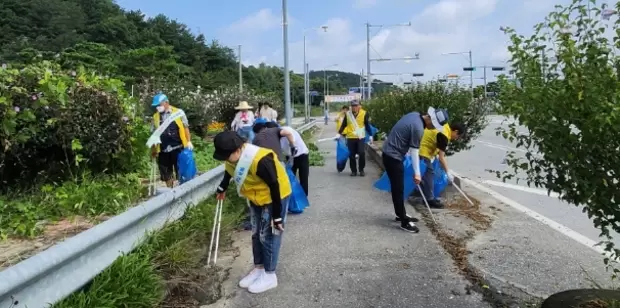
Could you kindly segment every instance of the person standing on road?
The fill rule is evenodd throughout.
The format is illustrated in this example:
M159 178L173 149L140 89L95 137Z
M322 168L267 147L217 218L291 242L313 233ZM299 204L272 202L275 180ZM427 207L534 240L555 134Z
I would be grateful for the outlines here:
M310 166L309 157L309 150L298 131L290 127L282 127L281 129L291 132L293 135L294 143L290 144L290 139L284 137L280 138L281 146L284 152L284 155L293 159L292 170L293 174L297 175L297 176L306 196L308 196L308 183ZM296 149L296 153L294 155L292 149ZM287 151L287 149L291 149L291 151Z
M449 176L450 182L454 181L449 171L445 155L448 144L451 140L456 140L466 132L466 128L463 124L457 123L450 124L444 124L441 129L426 129L421 141L419 153L420 159L424 161L427 167L425 173L422 178L422 192L428 201L430 207L440 209L445 207L434 194L434 178L435 172L431 160L437 156L441 166Z
M437 110L431 107L424 116L418 112L412 112L405 115L393 126L383 145L382 152L382 159L384 167L390 181L392 199L396 217L395 221L400 222L403 230L417 234L419 230L415 223L419 219L407 215L404 203L404 171L403 160L410 151L414 173L414 181L417 185L421 182L420 165L420 158L419 154L420 144L425 132L424 128L441 128L448 122L448 113L444 110Z
M272 150L260 147L247 143L236 133L232 131L225 131L216 135L214 139L215 151L212 158L221 161L225 161L225 170L224 177L217 190L216 196L218 200L223 200L231 179L235 182L238 194L249 200L250 204L252 231L252 244L254 269L239 282L239 287L246 288L252 293L261 293L278 286L276 271L284 228L289 198L292 192L287 173L282 164L277 161L276 155Z
M279 161L284 161L284 157L281 146L280 138L284 137L289 141L290 147L290 153L294 153L293 155L297 154L297 149L295 146L295 136L291 131L282 129L274 122L266 122L264 118L260 118L255 122L253 129L255 137L252 143L257 146L269 149L275 152Z
M365 169L365 146L364 139L367 133L370 137L370 142L372 142L372 136L371 127L369 121L369 115L365 110L361 108L361 103L357 100L353 100L351 103L351 111L346 112L345 116L338 131L339 137L344 135L347 140L347 146L349 150L349 164L351 171L351 176L357 176L359 171L360 176L365 176L364 167ZM359 158L359 167L358 169L356 154Z
M157 108L153 116L152 131L162 130L160 137L162 143L152 146L152 156L157 158L159 168L162 181L166 182L166 186L170 188L174 187L174 182L179 176L177 163L179 155L184 148L193 149L189 127L188 120L183 111L169 104L168 96L161 93L154 96L151 106Z
M231 129L236 132L246 140L250 142L253 140L254 136L252 129L255 119L254 114L251 110L253 107L249 105L247 101L241 101L238 106L234 109L238 110L231 124Z
M267 120L268 122L273 121L277 121L277 111L273 109L270 103L266 101L266 104L265 102L260 110L260 117L261 117Z

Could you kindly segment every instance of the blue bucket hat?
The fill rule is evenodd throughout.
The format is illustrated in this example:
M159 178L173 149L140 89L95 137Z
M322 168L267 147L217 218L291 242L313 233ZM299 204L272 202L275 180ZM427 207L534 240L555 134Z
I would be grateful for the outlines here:
M163 102L168 101L168 97L164 94L163 93L159 93L153 97L152 105L150 106L154 107L158 106Z

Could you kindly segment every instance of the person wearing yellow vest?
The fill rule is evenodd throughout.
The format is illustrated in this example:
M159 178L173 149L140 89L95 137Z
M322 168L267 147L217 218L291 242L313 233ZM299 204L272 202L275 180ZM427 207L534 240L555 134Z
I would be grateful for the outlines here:
M217 190L217 200L223 200L231 179L235 182L238 194L249 200L252 226L252 242L254 269L240 281L239 286L247 289L252 293L261 293L270 289L277 287L276 267L278 260L288 203L292 190L287 173L284 166L278 159L276 153L271 150L247 143L236 133L232 131L225 131L216 135L214 139L215 151L212 158L221 161L225 161L225 170L224 177Z
M151 107L155 107L157 111L153 114L152 130L156 130L162 126L166 126L161 135L161 144L154 145L152 148L152 156L157 158L162 182L166 182L167 187L172 188L174 185L174 180L179 176L177 164L178 156L184 148L193 149L189 128L188 119L181 110L170 105L168 98L165 94L160 93L154 96ZM166 121L170 118L173 121Z
M336 123L336 128L338 131L341 126L343 120L346 116L346 115L349 110L349 106L346 106L346 105L342 107L340 112L338 114L335 121Z
M347 146L349 150L349 164L351 171L351 176L357 176L359 171L359 176L365 176L364 167L365 169L365 146L364 139L368 133L370 137L370 142L372 142L372 134L369 121L369 115L365 110L361 108L361 103L357 100L351 101L351 111L345 113L346 117L343 117L342 122L338 131L339 137L345 136L347 140ZM357 155L359 158L359 170L356 160Z
M438 157L441 166L449 176L450 183L454 180L449 171L445 154L447 147L450 141L456 140L466 132L466 127L460 123L443 124L442 130L436 129L425 129L420 145L419 153L420 159L424 161L427 167L422 179L421 185L424 196L428 201L430 207L435 208L443 208L443 205L434 193L434 177L435 171L431 162L433 158Z

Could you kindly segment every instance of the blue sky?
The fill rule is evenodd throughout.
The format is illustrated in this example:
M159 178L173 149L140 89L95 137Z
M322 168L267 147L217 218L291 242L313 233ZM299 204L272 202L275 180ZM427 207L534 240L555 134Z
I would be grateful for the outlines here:
M469 63L466 55L441 55L445 53L472 50L474 65L488 65L503 66L508 57L506 36L498 30L500 26L511 26L520 33L529 35L534 24L543 20L556 4L566 4L569 0L394 0L330 0L298 1L289 0L289 63L292 70L301 73L303 66L303 34L306 29L307 59L311 70L321 70L335 64L331 69L355 72L366 70L366 22L376 25L400 24L411 21L412 26L373 28L371 32L372 40L371 58L401 58L419 53L421 59L408 62L401 61L373 62L371 71L378 74L425 73L424 80L447 74L464 74L461 69ZM282 39L282 9L280 0L259 1L253 0L212 1L182 0L172 1L154 0L117 0L118 4L127 9L139 9L150 17L161 13L186 24L194 31L203 33L208 40L215 39L230 47L242 46L242 60L246 65L264 62L273 65L283 66ZM410 76L385 76L373 75L375 78L397 82L410 81ZM329 26L327 32L312 29L323 25ZM482 70L478 70L473 77L483 78ZM487 77L492 80L494 74L488 70ZM481 84L482 79L476 79L474 83Z

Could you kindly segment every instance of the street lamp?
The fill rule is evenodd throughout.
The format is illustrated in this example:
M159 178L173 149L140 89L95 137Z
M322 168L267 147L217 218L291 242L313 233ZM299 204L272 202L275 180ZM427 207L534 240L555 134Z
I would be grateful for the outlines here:
M329 78L332 77L337 77L338 75L339 74L335 74L333 75L327 76L326 81L326 94L329 95Z
M388 26L395 27L403 27L401 26L407 27L411 26L411 22L397 24L391 25L372 25L368 22L366 23L367 45L367 83L368 89L367 87L368 94L367 99L369 100L371 99L372 77L371 71L370 44L370 29L373 27L385 27L383 26L390 27ZM411 60L410 58L405 61ZM416 56L420 56L417 53Z
M327 88L327 77L326 70L329 68L336 67L339 65L337 64L333 64L329 66L328 66L323 69L324 75L324 87L323 91L324 97L324 101L325 101L327 93L326 94Z
M311 30L316 30L321 29L325 32L327 32L328 28L327 24L322 26L310 28L303 31L303 50L304 84L304 99L305 117L305 121L308 122L309 118L309 72L308 65L306 61L306 33Z
M243 92L243 81L242 70L241 51L242 45L238 45L238 49L239 65L238 69L239 77L239 93L242 94Z
M469 58L469 66L472 67L473 67L472 51L470 50L466 52L454 52L444 53L441 55L463 55L468 54ZM470 71L470 89L472 97L473 99L473 71Z
M289 61L288 38L288 33L287 0L282 0L282 13L283 45L284 69L284 97L285 107L286 123L287 127L292 125L292 110L290 92L290 84Z

